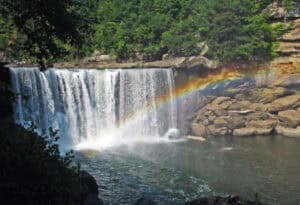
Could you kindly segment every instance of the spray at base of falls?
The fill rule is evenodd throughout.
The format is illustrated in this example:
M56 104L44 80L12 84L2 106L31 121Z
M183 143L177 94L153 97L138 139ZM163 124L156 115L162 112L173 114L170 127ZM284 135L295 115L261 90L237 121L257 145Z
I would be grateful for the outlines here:
M79 149L84 148L93 149L97 149L125 143L127 144L135 141L154 142L161 141L169 133L174 134L177 127L176 110L176 105L173 99L174 83L173 73L171 69L131 69L125 70L121 69L115 70L74 69L70 70L62 69L49 69L42 73L38 68L10 68L13 89L17 96L15 107L15 119L17 123L25 126L31 123L35 125L40 133L47 134L50 127L56 129L60 132L61 139L60 143L66 147L74 146ZM160 99L172 99L162 104Z

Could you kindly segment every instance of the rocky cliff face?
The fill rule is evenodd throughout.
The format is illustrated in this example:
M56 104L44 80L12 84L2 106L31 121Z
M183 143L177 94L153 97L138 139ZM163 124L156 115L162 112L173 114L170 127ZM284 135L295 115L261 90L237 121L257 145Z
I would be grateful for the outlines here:
M263 80L256 80L254 84L250 85L243 84L237 87L225 89L223 95L219 96L209 96L209 98L215 99L206 105L195 113L190 124L191 134L194 135L207 137L210 136L246 136L265 135L278 134L290 137L300 137L300 73L292 73L294 74L275 75ZM201 96L204 98L208 98L208 96Z
M190 134L204 137L213 136L241 136L268 135L277 134L289 137L300 137L300 19L296 18L290 22L292 26L288 32L279 39L279 47L277 51L279 55L269 66L269 72L263 77L259 74L253 77L251 81L247 80L242 84L224 89L223 94L208 96L203 96L200 98L210 99L209 103L204 106L196 112L190 119Z
M289 23L292 25L289 31L279 39L279 46L277 50L279 57L275 59L272 63L272 67L276 69L288 69L293 68L299 71L300 67L300 18L297 18Z

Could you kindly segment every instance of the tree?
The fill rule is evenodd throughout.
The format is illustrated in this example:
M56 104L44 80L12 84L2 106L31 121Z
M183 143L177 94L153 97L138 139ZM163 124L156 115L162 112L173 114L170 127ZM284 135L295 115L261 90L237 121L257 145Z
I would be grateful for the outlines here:
M197 46L198 41L199 43L199 39L197 36L196 30L196 26L192 20L193 19L185 19L187 20L183 20L176 24L174 24L172 28L162 34L162 45L167 48L168 51L171 55L176 56L185 56L198 55L199 53L199 49Z
M45 68L46 61L63 53L61 48L58 47L57 41L61 41L65 42L69 41L72 43L78 43L78 33L76 30L75 25L68 10L70 6L70 0L53 0L49 1L29 0L0 0L0 16L7 18L10 17L19 32L25 35L24 49L31 55L35 57L42 68Z
M253 1L245 0L204 0L199 9L199 20L198 18L200 35L205 41L206 39L210 49L209 52L210 56L218 59L225 63L229 63L249 61L266 60L271 59L272 47L272 31L271 27L267 22L268 18L268 14L261 14L261 7Z

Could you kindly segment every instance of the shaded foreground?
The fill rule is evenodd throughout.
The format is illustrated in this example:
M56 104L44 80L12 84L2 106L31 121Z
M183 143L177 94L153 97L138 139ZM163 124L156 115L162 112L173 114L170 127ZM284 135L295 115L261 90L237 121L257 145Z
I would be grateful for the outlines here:
M55 134L50 138L44 138L39 136L34 132L25 130L25 129L1 119L0 136L0 157L1 161L0 174L0 200L2 204L20 205L18 204L27 205L54 204L57 205L83 205L91 203L100 205L102 202L98 197L98 189L94 178L86 172L80 171L76 166L72 165L72 156L68 152L65 156L61 156L58 147L55 143L57 137Z

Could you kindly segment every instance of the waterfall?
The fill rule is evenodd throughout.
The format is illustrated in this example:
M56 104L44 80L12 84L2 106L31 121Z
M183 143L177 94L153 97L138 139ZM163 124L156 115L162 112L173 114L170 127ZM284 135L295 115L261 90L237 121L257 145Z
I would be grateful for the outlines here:
M126 142L144 140L151 141L159 139L171 130L175 130L177 126L176 111L176 106L173 94L174 88L174 81L172 69L108 69L104 70L88 69L52 69L42 72L37 68L10 68L13 89L16 95L14 114L16 123L26 126L33 124L41 134L47 134L50 128L58 130L61 137L60 143L69 146L78 146L90 148L96 145L101 146L105 144L109 145L120 142Z

